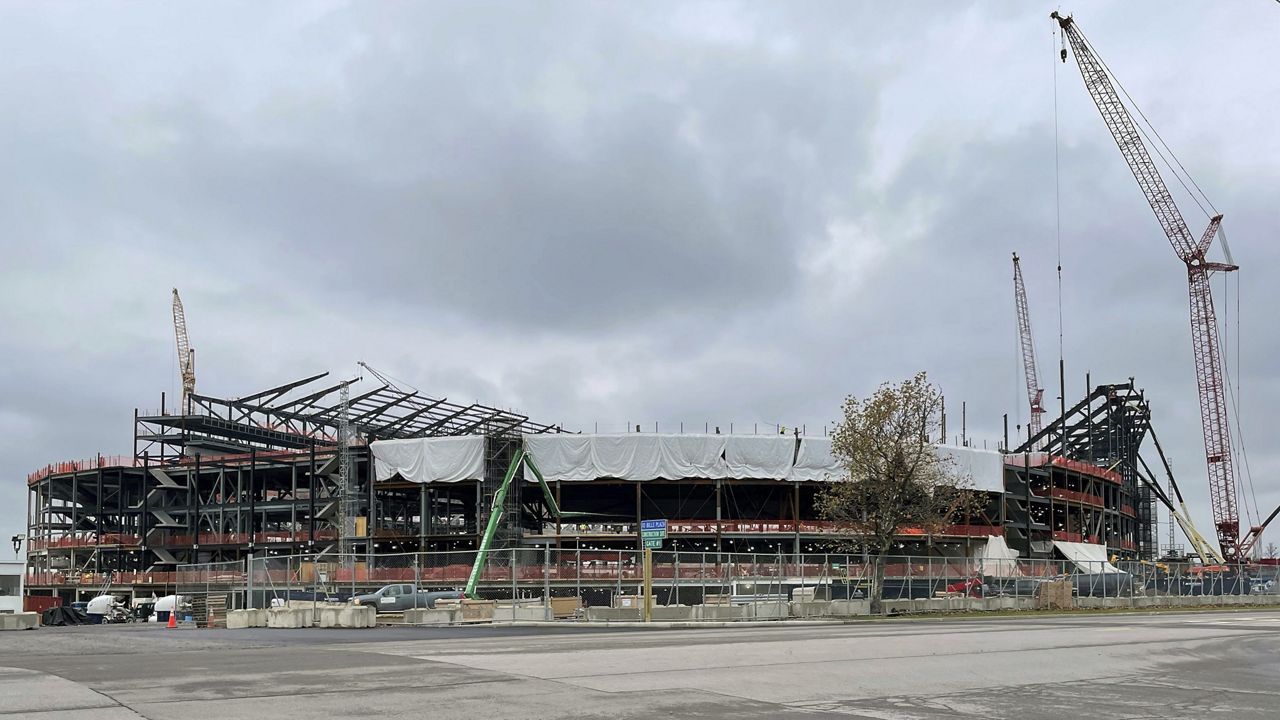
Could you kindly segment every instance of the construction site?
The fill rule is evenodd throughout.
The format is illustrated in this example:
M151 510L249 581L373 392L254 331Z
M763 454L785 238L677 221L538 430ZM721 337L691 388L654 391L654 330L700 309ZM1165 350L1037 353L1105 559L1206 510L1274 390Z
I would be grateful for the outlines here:
M817 502L824 486L849 476L825 432L757 424L750 433L709 425L694 431L581 432L493 405L455 403L397 382L365 362L351 374L318 373L229 399L199 393L184 309L176 289L171 301L183 393L134 411L132 454L52 463L27 476L26 594L66 605L109 592L132 599L191 593L199 585L237 594L223 609L325 597L347 603L403 583L411 596L425 589L514 604L522 597L573 597L575 613L587 605L629 609L632 598L646 596L662 605L853 600L865 596L871 547L858 545L855 530L824 518ZM941 434L929 441L983 498L981 510L935 528L899 527L885 578L900 602L958 597L1032 596L1037 582L1076 577L1068 593L1079 598L1256 594L1275 573L1253 560L1270 517L1249 506L1238 466L1209 274L1236 270L1234 263L1206 259L1223 217L1215 213L1204 232L1193 236L1172 198L1134 118L1074 20L1054 14L1066 63L1070 49L1089 93L1187 273L1196 379L1204 446L1214 528L1203 536L1195 527L1159 438L1148 400L1133 377L1090 381L1083 397L1068 398L1059 357L1058 408L1049 407L1039 372L1020 257L1013 255L1012 308L1017 316L1030 422L1010 429L990 450ZM1177 529L1182 539L1160 542L1160 526Z

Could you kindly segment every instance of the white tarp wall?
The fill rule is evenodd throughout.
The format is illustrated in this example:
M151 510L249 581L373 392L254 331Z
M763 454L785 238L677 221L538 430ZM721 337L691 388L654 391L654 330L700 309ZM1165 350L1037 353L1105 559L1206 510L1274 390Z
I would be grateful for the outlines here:
M1080 571L1086 573L1117 573L1123 572L1108 561L1106 546L1099 544L1068 542L1055 540L1052 545L1068 560L1075 564Z
M370 444L374 459L376 481L385 481L397 475L406 480L417 483L452 482L483 479L484 469L484 437L479 435L468 436L383 440L375 441Z
M1018 566L1018 553L1007 545L1004 538L1000 536L989 536L986 545L979 550L975 558L978 571L985 576L1006 578L1011 577L1018 577L1022 574Z
M983 491L1004 492L1004 455L998 451L946 445L937 445L938 456L951 459L952 471L961 476L970 478L974 489Z
M785 435L741 435L629 433L617 435L560 434L525 434L524 447L546 480L571 482L610 478L634 481L689 478L772 479L806 482L836 480L846 477L843 469L832 453L829 438L797 438ZM938 456L951 459L953 471L971 479L976 490L1003 492L1004 462L1000 452L937 445ZM526 479L534 478L526 468Z

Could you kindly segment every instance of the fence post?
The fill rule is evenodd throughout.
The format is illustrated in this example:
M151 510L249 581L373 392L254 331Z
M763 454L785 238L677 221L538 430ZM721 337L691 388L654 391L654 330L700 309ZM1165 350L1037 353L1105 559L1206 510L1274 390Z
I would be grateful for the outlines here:
M679 589L680 573L679 550L673 550L673 562L674 568L672 584L672 593L674 596L674 602L673 604L669 595L668 603L679 606Z
M618 598L622 595L622 551L618 549L617 554L616 572L615 570L616 581L615 602L619 602Z
M516 547L511 547L510 569L511 583L511 597L512 617L513 621L515 617L515 609L518 589L517 580L517 570L516 566L518 559Z
M550 599L550 579L549 575L550 567L550 543L544 545L543 571L544 579L543 587L544 591L544 607L549 610L551 606Z
M249 552L246 557L246 609L254 609L253 593L254 589L253 576L254 556L253 552Z

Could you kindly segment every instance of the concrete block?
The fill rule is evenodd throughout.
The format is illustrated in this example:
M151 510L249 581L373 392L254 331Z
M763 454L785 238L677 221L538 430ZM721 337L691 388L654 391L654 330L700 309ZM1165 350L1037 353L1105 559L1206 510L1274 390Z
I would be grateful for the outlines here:
M553 619L553 612L551 608L542 606L498 606L493 609L492 620L496 622L525 621L549 621Z
M368 607L349 605L328 605L320 604L313 610L299 608L301 612L310 613L318 627L327 628L370 628L376 626L376 609Z
M698 605L693 607L694 620L707 621L723 621L747 619L748 608L741 605Z
M274 628L303 628L312 626L312 614L310 610L290 608L272 608L267 611L267 627Z
M832 615L832 601L817 601L807 600L805 601L793 601L790 605L790 613L791 617L802 618L825 617Z
M404 623L415 625L431 625L435 626L456 624L462 621L462 608L444 608L424 609L412 609L404 611Z
M906 614L914 612L914 607L910 600L886 600L882 602L882 609L885 614Z
M998 596L989 600L994 604L993 610L1016 610L1017 608L1016 598L1009 596Z
M599 607L587 607L586 616L589 621L597 622L616 621L638 621L642 620L641 612L640 608L621 608Z
M241 629L266 626L266 610L240 609L242 610L231 610L227 612L227 616L226 625L228 629Z
M761 620L773 620L784 619L788 617L790 612L789 603L781 602L767 602L760 602L750 603L744 606L747 618Z
M694 618L693 608L689 606L674 605L672 606L656 606L652 608L652 619L663 621L688 621Z
M862 616L869 615L870 611L870 601L866 599L858 600L839 600L831 601L830 606L830 613L832 616L843 617Z
M33 612L22 612L20 613L8 613L0 614L0 630L26 630L35 629L39 624L39 613Z

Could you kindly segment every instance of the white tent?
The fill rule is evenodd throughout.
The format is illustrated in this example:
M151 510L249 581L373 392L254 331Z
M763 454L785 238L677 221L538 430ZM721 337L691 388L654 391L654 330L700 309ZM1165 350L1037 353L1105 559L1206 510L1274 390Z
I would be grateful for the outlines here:
M1003 537L999 536L989 536L985 545L980 549L975 557L977 569L984 576L1005 578L1010 577L1020 577L1022 574L1018 566L1018 553L1008 546Z

